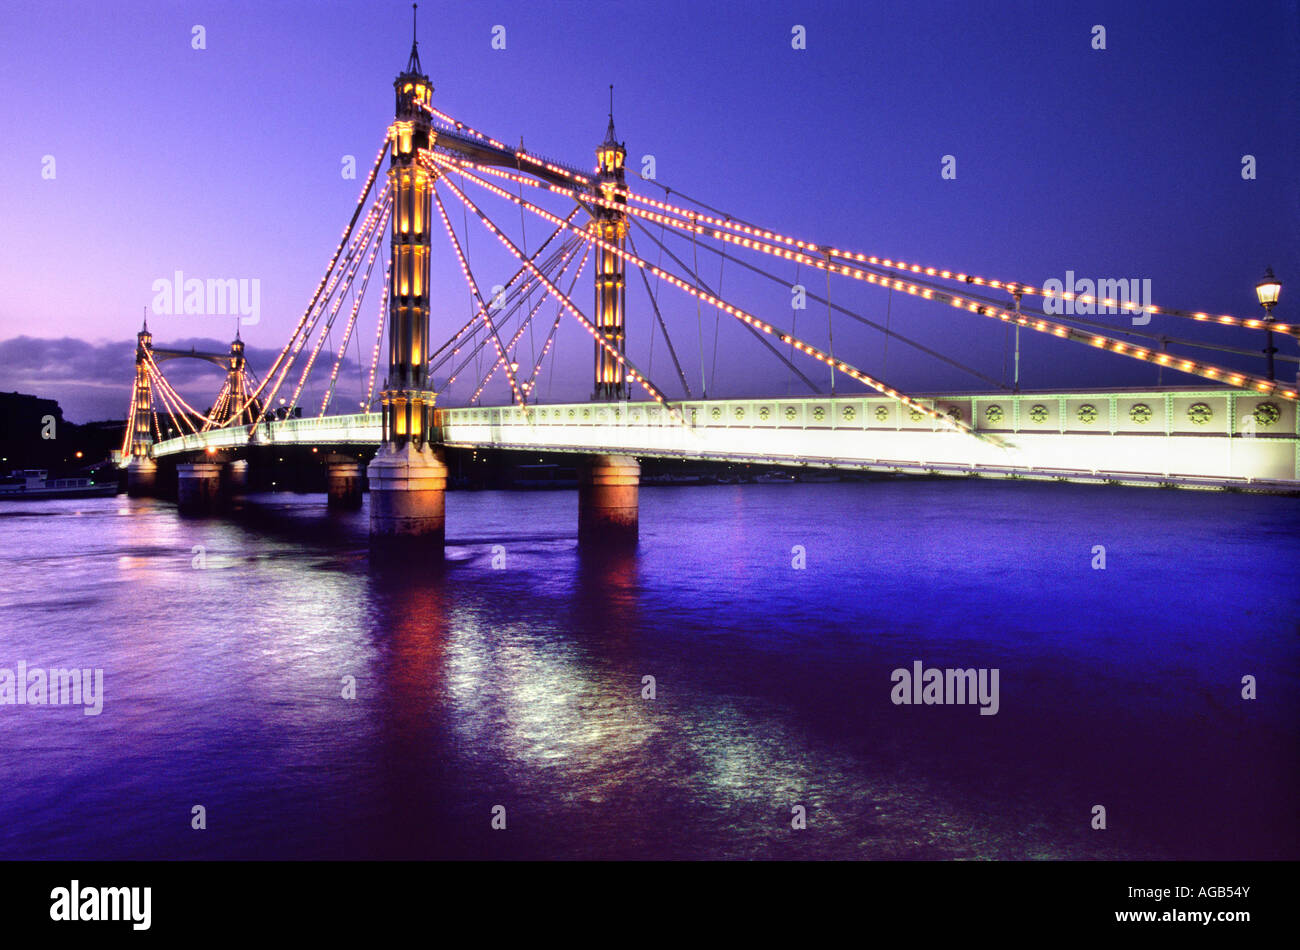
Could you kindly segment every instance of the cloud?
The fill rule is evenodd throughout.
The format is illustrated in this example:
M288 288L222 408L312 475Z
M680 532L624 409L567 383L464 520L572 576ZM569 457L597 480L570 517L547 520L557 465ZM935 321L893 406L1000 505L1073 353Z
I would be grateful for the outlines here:
M0 342L0 391L15 391L58 400L67 420L74 422L126 418L134 376L135 340L92 343L76 338L49 339L20 336ZM170 359L159 363L166 378L189 403L198 409L207 409L221 387L225 372L216 365L197 359ZM305 414L317 410L335 360L326 348L317 360L302 403ZM204 337L154 343L160 348L222 354L228 352L229 342ZM359 388L357 363L345 357L336 394L341 406L357 404L353 392ZM279 351L246 347L246 359L259 379L263 378ZM297 369L287 379L280 395L288 396L299 378ZM302 366L310 354L304 350L295 365Z

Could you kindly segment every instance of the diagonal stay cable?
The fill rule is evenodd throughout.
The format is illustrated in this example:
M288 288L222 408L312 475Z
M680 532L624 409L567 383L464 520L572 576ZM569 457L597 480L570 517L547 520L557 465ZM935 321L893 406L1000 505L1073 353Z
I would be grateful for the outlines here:
M560 292L529 260L528 265L541 279L555 297L560 300L567 310L626 372L627 378L638 383L654 400L664 406L671 417L684 424L684 419L679 410L671 406L662 391L635 366L633 362L607 342L604 336L570 299ZM480 220L517 259L527 260L509 238L448 178L444 177L444 181ZM586 240L596 242L600 246L611 250L613 246L584 231L568 225L570 229ZM442 160L436 154L433 158L450 166L452 162ZM545 211L544 216L559 221L555 216ZM524 201L523 205L531 210L535 207ZM472 180L481 181L471 174L467 176ZM507 192L506 197L516 201Z
M717 297L677 276L667 272L599 237L568 224L569 229L603 249L622 258L628 262L662 276L669 284L687 293L784 343L793 341L796 350L847 375L870 388L928 417L944 428L965 434L980 441L997 442L996 437L976 431L965 423L890 386L842 360L834 358L821 349L778 329L745 310ZM502 189L474 175L465 173L471 181L513 202L520 201ZM554 214L528 202L522 202L525 208L554 223L559 220ZM599 339L596 328L566 300L566 304L578 317L593 337ZM504 243L509 241L479 213L481 218ZM621 362L631 365L610 346L606 349ZM451 161L434 155L434 159L450 167L455 167ZM663 402L662 394L655 388L656 400ZM648 389L648 382L641 376L638 381ZM477 209L467 197L462 197L472 208Z
M536 379L545 358L551 348L563 315L563 305L557 305L556 317L546 337L541 351L537 356L525 385L531 392L536 387ZM586 265L592 247L589 243L585 244L583 256L569 284L568 295L572 296L573 290ZM562 272L557 279L562 279Z
M570 283L569 294L572 294L573 287L586 262L591 246L575 240L571 248L571 253L566 253L561 267L554 277L557 281L562 280L572 261L572 253L576 253L577 246L582 243L585 249L580 266ZM509 349L514 352L514 348L526 330L531 331L534 317L550 297L549 293L543 290L537 303L521 323L511 340ZM487 374L469 401L474 402L495 374L499 364L490 368ZM526 392L532 393L534 387L530 378L521 383L521 388ZM539 354L536 359L535 365L531 375L535 375L542 358ZM562 306L558 308L556 322L557 324L563 311ZM549 341L554 332L554 325L547 339Z
M651 303L658 324L663 333L672 360L681 382L687 399L692 399L692 394L687 379L674 347L655 295L651 290L648 278L644 269L638 269L641 274L644 286ZM634 241L630 231L627 236L629 245L634 253L637 253Z
M449 379L449 383L460 376L468 362L476 358L479 352L489 342L485 333L479 338L479 332L483 326L477 322L471 332L451 341L458 344L449 350L445 350L440 358L431 362L431 372L435 371L454 357L466 346L474 346L469 356L455 367ZM502 304L496 311L500 314L498 324L504 329L517 312L525 305L527 298L523 289L534 281L531 274L527 280L517 285L512 292L503 299ZM549 273L564 256L567 242L549 256L541 265L543 271Z
M750 324L744 324L749 330L765 347L802 380L814 394L822 394L820 388L788 358ZM636 219L631 219L638 227L694 280L697 287L711 294L712 292L700 279L696 273L654 236L652 232Z
M1004 385L975 369L947 356L942 353L842 306L830 303L824 298L810 291L805 291L808 297L816 302L826 304L836 311L903 343L982 380L995 387L1006 389ZM773 274L749 262L728 253L721 248L705 245L711 251L769 280L788 288L788 282ZM638 222L639 227L645 227Z
M504 329L526 303L528 299L524 292L525 285L521 283L516 289L516 293L507 299L508 306L502 307L499 325ZM463 345L473 345L471 353L455 366L448 381L448 386L456 380L471 361L477 362L478 353L489 343L486 333L480 338L468 337ZM511 343L517 342L528 320L539 310L549 295L543 292L538 302L521 322ZM563 246L541 265L543 271L549 274L563 254ZM460 346L445 354L435 365L435 369L460 353ZM481 386L490 377L476 368L476 374L480 379L480 388L476 389L476 395L482 391ZM485 372L489 373L496 367L491 367ZM531 276L527 284L533 283Z
M454 344L467 332L481 327L480 314L476 312L458 331L435 351L431 354L430 361L437 357L446 349ZM555 237L565 231L564 225L571 221L580 209L576 208L564 219L564 224L559 225L536 250L533 255L532 260L536 261ZM526 265L521 265L503 287L509 290L523 274L529 273ZM530 274L528 280L533 279Z
M387 133L375 161L364 183L351 219L346 227L321 279L308 305L289 340L277 356L265 378L249 399L256 398L275 375L280 363L285 357L315 307L320 296L324 290L337 262L355 227L357 221L363 209L390 143ZM257 426L265 415L266 407L270 401L269 397L263 403L263 407L249 434L250 440Z

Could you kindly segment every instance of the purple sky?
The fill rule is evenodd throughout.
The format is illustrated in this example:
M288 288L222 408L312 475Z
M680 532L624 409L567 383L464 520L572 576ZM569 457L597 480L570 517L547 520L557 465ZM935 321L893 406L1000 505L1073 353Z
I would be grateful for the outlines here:
M1064 275L1150 278L1155 304L1256 316L1252 286L1270 264L1286 284L1278 318L1293 319L1300 288L1300 188L1296 178L1300 92L1297 4L1088 3L1069 13L1040 3L664 3L527 2L429 3L421 7L420 50L438 107L499 138L588 168L605 129L607 84L616 83L616 124L634 170L653 153L659 180L739 217L810 240L1034 285ZM345 154L367 167L392 116L392 81L410 51L410 3L7 3L0 12L0 177L6 252L0 256L0 387L58 398L73 421L125 414L134 335L156 279L173 275L259 280L261 321L242 330L258 372L289 336L350 213L359 184L339 174ZM695 389L703 369L717 395L800 392L791 375L735 325L722 324L713 358L714 316L666 288L660 302ZM1002 374L1006 334L986 319L894 296L891 325L997 378ZM1024 339L1026 387L1154 384L1154 369L1063 342ZM886 363L881 334L836 318L836 353L910 391L983 388L979 381L891 342ZM591 392L589 338L567 317L540 390L543 400L583 399ZM435 237L433 338L442 340L469 317L468 294L445 239ZM651 313L636 276L629 282L630 354L674 398L681 393L659 338L649 364ZM156 344L223 348L235 325L229 316L153 316ZM789 290L722 269L722 295L782 326L790 325ZM500 283L513 268L471 217L469 247L481 284ZM548 228L535 218L520 235L518 208L475 189L473 198L518 241L538 242ZM1159 317L1144 330L1257 348L1259 338ZM887 296L873 286L833 283L832 300L883 323ZM190 401L206 406L216 388L195 366L175 376ZM798 323L813 343L825 343L826 310L813 303ZM359 330L365 370L374 335L375 279ZM756 255L751 260L793 283L794 265ZM1213 354L1214 361L1259 372L1263 361ZM539 348L555 311L543 309L532 345ZM957 180L940 179L941 156L956 156ZM718 260L701 252L702 275L717 283ZM1107 50L1090 48L1092 25L1106 26ZM1242 180L1242 155L1256 156L1258 179ZM807 50L791 49L793 25L807 27ZM590 311L590 270L574 301ZM193 25L206 28L206 50L191 49ZM506 27L506 50L491 49L493 26ZM450 391L449 405L467 399L473 383ZM355 364L343 368L350 386L361 374ZM484 399L506 399L498 381ZM635 230L643 257L654 247ZM55 178L41 175L53 155Z

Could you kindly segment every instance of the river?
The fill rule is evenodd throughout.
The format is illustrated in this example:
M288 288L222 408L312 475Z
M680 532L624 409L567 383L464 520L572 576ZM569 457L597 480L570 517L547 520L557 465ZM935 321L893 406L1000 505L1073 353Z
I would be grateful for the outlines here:
M1256 495L1018 482L907 479L861 483L642 487L640 549L629 555L578 553L576 492L451 492L445 564L371 560L365 512L329 514L323 495L256 495L228 518L183 520L167 502L120 498L0 504L0 667L102 669L102 713L66 706L0 704L0 858L851 858L855 859L1300 858L1296 797L1300 775L1300 499ZM895 704L892 671L923 667L998 670L997 714L973 704ZM1242 699L1244 676L1254 677L1257 699Z

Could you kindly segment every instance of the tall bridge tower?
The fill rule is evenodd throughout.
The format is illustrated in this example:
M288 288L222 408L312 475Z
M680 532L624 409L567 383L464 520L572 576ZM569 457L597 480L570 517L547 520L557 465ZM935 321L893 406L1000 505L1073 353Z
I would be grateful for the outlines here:
M433 89L427 76L422 74L417 50L414 46L406 70L396 78L396 119L389 129L391 157L387 175L393 193L394 209L391 240L392 273L389 301L389 367L382 398L385 444L397 449L408 444L419 447L427 443L432 421L435 394L429 390L427 367L430 308L428 281L430 265L430 217L433 174L419 163L417 154L431 145L431 123L419 103L428 103Z
M396 115L389 129L390 161L388 176L393 196L389 314L389 365L381 400L384 438L368 470L371 486L371 534L430 538L440 549L444 530L444 495L447 471L433 426L436 394L431 389L428 375L430 306L429 286L430 250L430 220L433 174L419 161L419 152L429 148L435 135L423 106L430 103L433 87L421 67L415 38L406 69L395 79Z
M152 387L149 363L152 346L152 334L148 329L146 315L142 328L137 334L136 369L132 395L131 426L129 449L130 458L127 464L127 486L129 495L135 497L147 496L153 493L157 467L152 457L153 434L150 427L153 419L152 406Z
M136 369L133 393L133 426L130 447L130 454L132 459L150 456L150 451L153 441L150 425L152 418L152 398L151 379L148 366L149 352L152 348L152 334L148 329L146 317L141 331L137 333Z
M638 491L640 466L634 457L619 455L595 455L579 465L579 539L584 546L635 546L638 534ZM609 122L605 139L596 149L597 165L596 185L607 203L597 206L588 227L595 237L623 251L628 231L624 197L626 148L616 138L613 116L613 89L611 85ZM625 258L606 247L593 247L596 256L595 285L595 324L608 346L620 355L626 353L625 301ZM624 367L599 340L595 342L595 384L592 401L612 402L629 400L629 386Z
M597 248L595 278L595 320L597 328L611 347L620 354L625 353L625 259L607 248ZM612 87L607 137L597 148L598 170L596 183L606 200L625 206L627 199L615 191L625 189L625 168L626 148L616 140L612 111ZM594 401L620 401L629 399L629 388L622 366L598 340L595 345L595 376ZM624 249L628 230L625 210L602 205L596 208L589 226L592 233L620 250Z
M214 408L214 415L222 425L234 421L236 425L251 424L257 419L259 406L257 401L250 398L245 350L245 345L237 331L235 339L231 342L227 362L227 377L225 386L228 396L224 404L218 408Z

